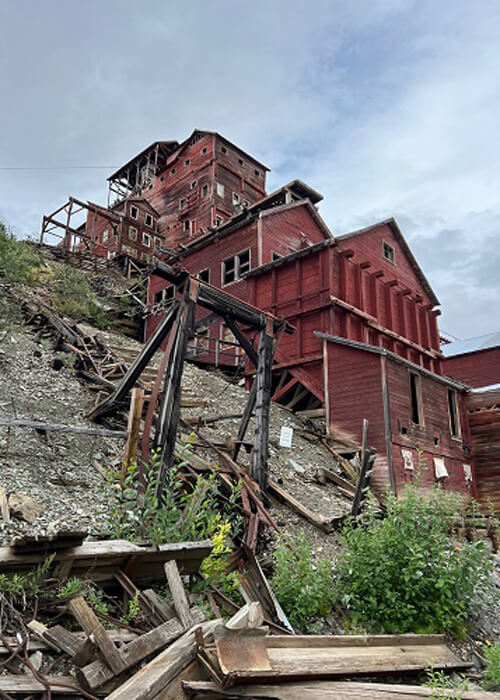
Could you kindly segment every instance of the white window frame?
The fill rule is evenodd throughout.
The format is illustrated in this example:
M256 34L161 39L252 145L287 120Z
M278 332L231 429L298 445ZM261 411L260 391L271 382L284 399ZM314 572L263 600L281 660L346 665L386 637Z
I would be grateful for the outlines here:
M247 248L235 253L232 257L227 258L221 262L221 277L222 287L228 286L232 284L241 280L242 278L240 275L240 256L243 254L248 252L249 256L249 272L252 268L252 252L251 248ZM227 262L232 259L235 263L234 267L235 275L234 281L226 282L224 281L225 277L225 266Z
M103 230L102 237L102 242L104 243L108 241L109 239L109 229L107 228Z
M154 229L154 218L151 214L147 213L145 215L145 225L152 229ZM148 222L148 218L150 222L149 224Z
M210 268L205 268L197 273L196 276L197 278L201 280L201 274L205 272L208 273L208 279L204 280L207 284L210 284L211 275L210 272Z
M128 232L128 236L129 240L136 241L137 243L138 239L138 231L137 227L129 226Z
M130 215L134 220L138 220L139 218L139 210L137 206L133 205L131 205L130 210ZM134 216L134 212L135 210L135 214Z
M224 222L224 218L220 215L216 215L215 220L215 225L216 227L221 226Z
M186 198L180 198L178 207L179 211L181 211L185 208L186 204Z
M208 196L209 190L209 185L206 183L202 185L201 192L201 196L204 197Z
M185 219L183 223L183 231L189 233L193 232L192 231L192 220L188 219ZM187 223L187 227L186 225Z
M196 179L190 183L190 190L194 190L197 186L198 184L198 180Z
M145 232L142 232L142 245L149 248L151 247L151 235Z
M241 202L241 197L239 193L233 192L232 193L232 201L233 205L239 205Z
M225 195L225 188L224 184L217 181L216 184L216 192L217 196L221 197L222 199Z

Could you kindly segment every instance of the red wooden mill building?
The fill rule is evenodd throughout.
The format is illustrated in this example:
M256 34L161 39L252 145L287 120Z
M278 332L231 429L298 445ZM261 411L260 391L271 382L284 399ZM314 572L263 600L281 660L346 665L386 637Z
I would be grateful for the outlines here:
M87 203L86 221L78 227L67 226L72 213L60 224L55 214L43 219L47 232L52 225L62 229L62 245L84 247L109 257L126 253L147 261L156 257L181 266L211 284L287 320L296 328L295 333L279 338L273 369L273 398L292 409L324 411L327 428L339 427L360 438L363 418L369 418L368 442L378 450L373 484L379 492L390 484L398 491L405 482L413 480L418 469L425 484L440 480L445 487L477 496L466 399L469 389L464 381L447 376L437 322L439 302L394 219L389 219L341 236L334 236L317 211L323 196L298 179L267 195L266 190L266 166L214 132L196 131L181 144L173 141L155 142L109 177L110 193L118 198L106 208ZM201 326L191 348L195 361L235 369L241 362L240 349L224 324ZM149 336L173 298L174 290L158 277L150 277L148 295L150 312L145 333Z

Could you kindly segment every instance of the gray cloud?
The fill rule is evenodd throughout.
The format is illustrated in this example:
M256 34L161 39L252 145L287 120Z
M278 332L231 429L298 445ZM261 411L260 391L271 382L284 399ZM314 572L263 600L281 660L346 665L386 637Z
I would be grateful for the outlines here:
M500 327L491 310L500 302L495 258L500 210L498 171L500 144L496 136L500 105L497 78L500 53L500 12L496 1L441 0L438 13L434 0L332 0L316 0L308 6L293 0L255 1L251 7L226 0L196 1L181 6L171 0L151 0L145 5L119 0L43 0L0 0L0 50L2 109L0 113L0 166L119 165L155 139L184 138L194 127L216 129L271 166L270 189L298 176L326 194L321 213L338 234L395 214L444 307L443 328L459 336L479 334ZM0 215L22 235L37 231L42 213L58 207L69 194L105 202L107 170L44 171L0 171Z

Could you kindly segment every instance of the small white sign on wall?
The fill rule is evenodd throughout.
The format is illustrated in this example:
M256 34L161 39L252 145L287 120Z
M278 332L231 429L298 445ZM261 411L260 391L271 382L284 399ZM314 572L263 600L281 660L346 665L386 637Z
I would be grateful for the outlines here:
M291 448L292 446L293 428L286 426L282 426L280 433L280 447Z

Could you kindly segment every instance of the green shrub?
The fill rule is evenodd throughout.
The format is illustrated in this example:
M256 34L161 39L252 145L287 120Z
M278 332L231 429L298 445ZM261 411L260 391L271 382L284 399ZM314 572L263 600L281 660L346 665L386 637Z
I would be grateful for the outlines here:
M293 547L283 542L279 544L275 551L275 571L270 583L291 624L307 631L312 630L311 625L314 621L326 616L331 612L334 596L331 566L328 559L324 558L316 564L314 563L310 545L303 533L297 539Z
M41 260L35 249L25 242L17 240L13 235L8 233L3 223L0 222L0 279L11 284L32 284L35 280L41 264Z
M388 494L386 518L378 521L373 513L369 513L364 527L346 526L341 537L341 551L337 564L336 594L338 600L350 614L352 621L372 631L383 631L389 633L421 632L432 633L451 632L458 635L465 632L469 605L475 588L486 584L489 579L490 567L487 551L482 543L456 542L451 534L462 516L463 500L456 494L445 492L439 487L424 491L408 485L398 500L393 494Z
M78 321L88 321L99 327L103 328L108 326L103 309L88 279L81 270L64 265L57 265L51 284L54 293L53 298L55 307L62 313Z
M469 690L469 683L466 677L462 673L457 677L451 677L442 671L436 671L432 668L426 671L427 679L422 685L432 689L433 691L429 697L433 700L439 700L449 698L453 700L462 700L463 694ZM449 690L453 690L451 695Z
M487 662L487 667L483 686L485 690L500 690L500 643L496 643L492 645L484 647L484 656Z
M237 492L221 506L218 487L214 476L206 477L199 476L193 489L182 474L182 463L167 470L163 501L158 504L157 495L158 481L162 464L161 455L157 453L152 455L151 465L144 468L142 475L137 464L131 464L123 481L114 471L109 473L109 482L113 504L112 511L112 533L114 537L136 540L149 540L155 545L163 543L210 538L224 521L231 521L233 539L237 535L242 524L242 519L236 504Z

